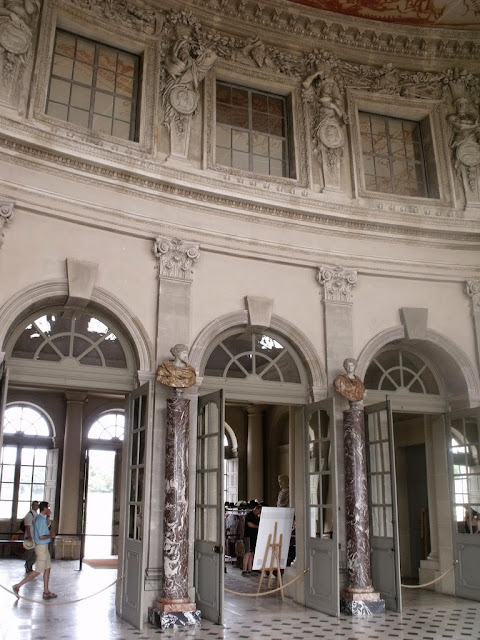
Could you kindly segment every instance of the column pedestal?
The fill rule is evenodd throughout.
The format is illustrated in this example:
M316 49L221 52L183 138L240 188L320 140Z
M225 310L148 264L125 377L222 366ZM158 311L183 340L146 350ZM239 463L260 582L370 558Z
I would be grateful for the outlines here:
M357 408L352 408L344 413L345 480L346 532L347 560L347 569L348 585L341 594L341 608L342 612L349 615L364 616L385 613L385 602L374 589L371 578L370 544L365 436L364 415L363 409Z
M166 628L200 625L200 612L188 598L188 532L189 528L188 507L188 482L189 466L188 461L189 439L189 400L176 393L175 397L167 399L167 423L165 473L164 541L163 558L163 596L157 599L155 607L149 608L148 615L149 622L157 627Z

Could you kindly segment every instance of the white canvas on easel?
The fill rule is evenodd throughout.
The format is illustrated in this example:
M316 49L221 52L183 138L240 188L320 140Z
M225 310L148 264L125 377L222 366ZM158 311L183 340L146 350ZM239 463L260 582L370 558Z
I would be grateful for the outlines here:
M282 534L282 542L280 562L282 570L286 567L289 545L292 532L294 513L294 508L274 507L263 507L261 513L253 565L253 570L261 570L264 563L266 549L270 534L273 538L275 523L277 523L276 536L278 541ZM266 562L268 567L272 561L272 558L267 557Z

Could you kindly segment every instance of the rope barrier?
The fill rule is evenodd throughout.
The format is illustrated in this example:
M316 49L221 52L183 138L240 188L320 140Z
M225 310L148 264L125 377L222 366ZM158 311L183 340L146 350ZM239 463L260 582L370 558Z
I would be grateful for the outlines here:
M42 600L40 601L17 594L11 590L2 585L0 587L1 588L9 593L13 593L17 599L23 599L23 600L37 604L42 604L46 606L60 606L72 604L91 598L98 595L111 587L122 580L123 580L124 576L121 576L115 580L115 581L98 591L83 597L72 600L64 601L46 602Z
M272 594L282 590L288 586L292 584L305 575L309 570L307 567L303 572L287 583L283 584L283 586L272 590L260 593L251 594L233 591L225 587L224 591L231 594L246 597L258 597Z
M439 581L445 577L446 575L452 571L454 567L458 562L458 560L455 560L450 567L437 578L429 582L421 584L422 585L407 585L401 584L402 589L403 588L412 589L416 589L423 588L427 586L429 586Z

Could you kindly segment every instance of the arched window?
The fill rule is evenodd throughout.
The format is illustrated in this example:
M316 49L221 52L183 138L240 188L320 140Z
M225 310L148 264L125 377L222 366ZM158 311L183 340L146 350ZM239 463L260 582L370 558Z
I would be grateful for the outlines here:
M15 343L11 354L13 358L28 359L38 361L61 362L67 359L75 360L78 364L99 367L127 368L127 362L124 350L116 334L102 321L88 313L78 311L71 314L57 313L50 313L39 316L27 324Z
M224 425L225 432L224 437L224 498L226 502L235 504L238 500L238 446L234 431L226 422Z
M125 415L121 412L108 412L99 417L91 426L88 433L88 439L94 439L108 441L123 441L125 428Z
M393 392L397 391L424 394L439 395L440 391L437 381L430 367L417 355L408 350L395 348L386 350L376 356L367 369L364 382L367 389Z
M28 511L33 500L44 501L47 469L47 452L52 446L53 427L50 418L36 406L19 403L7 406L4 417L3 441L0 476L0 519L13 520L23 518Z
M269 382L302 383L301 370L299 366L298 357L290 346L280 337L260 331L242 330L236 330L234 333L230 332L218 342L209 357L203 375L216 377L242 379L254 379Z

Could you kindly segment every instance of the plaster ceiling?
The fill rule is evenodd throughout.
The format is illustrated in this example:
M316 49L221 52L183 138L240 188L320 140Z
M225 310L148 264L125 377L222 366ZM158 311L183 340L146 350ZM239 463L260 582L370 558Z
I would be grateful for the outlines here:
M480 0L289 0L294 3L350 16L406 25L425 27L480 29Z

